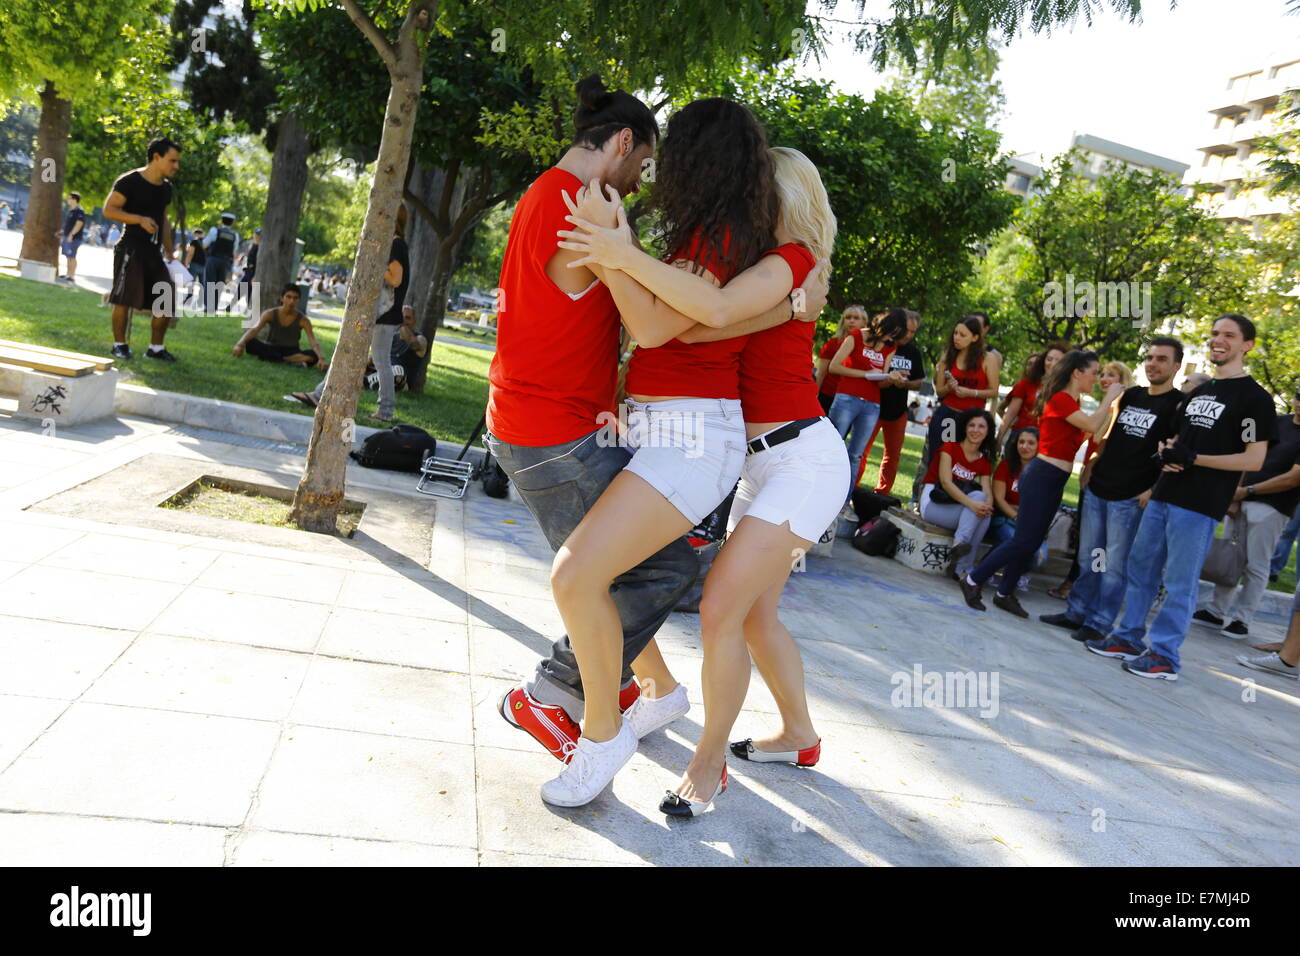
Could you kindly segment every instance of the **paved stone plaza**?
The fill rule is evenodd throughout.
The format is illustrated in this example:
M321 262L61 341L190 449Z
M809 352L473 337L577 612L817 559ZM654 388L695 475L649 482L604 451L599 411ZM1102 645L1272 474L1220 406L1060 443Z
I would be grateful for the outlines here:
M834 559L812 559L785 591L783 617L803 647L812 710L824 739L824 759L814 771L731 762L731 786L712 812L697 820L666 823L656 804L684 767L700 728L700 642L696 617L675 614L660 634L665 656L692 692L693 712L647 741L610 790L584 809L549 809L536 790L560 765L495 713L497 699L560 631L547 586L549 549L523 506L481 496L436 503L426 568L385 548L278 529L235 527L225 537L130 523L115 499L100 514L27 509L150 454L204 460L208 471L247 468L292 487L303 457L184 434L163 423L122 417L45 436L38 425L0 416L0 864L101 865L749 864L856 865L1236 865L1300 863L1293 810L1300 802L1300 687L1234 663L1244 646L1198 628L1186 643L1184 678L1175 683L1141 681L1081 649L1061 630L965 608L951 583L837 546ZM996 696L964 707L894 705L926 702L904 685L921 674L973 671ZM735 736L759 735L776 726L774 704L756 674ZM351 496L406 493L413 478L352 468ZM1255 639L1280 636L1282 619L1262 615ZM1035 614L1061 607L1035 591L1024 603Z

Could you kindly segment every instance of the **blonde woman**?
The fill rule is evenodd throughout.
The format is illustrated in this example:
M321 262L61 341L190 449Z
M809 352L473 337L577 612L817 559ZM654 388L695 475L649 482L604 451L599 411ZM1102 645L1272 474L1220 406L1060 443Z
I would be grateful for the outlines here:
M749 335L740 357L741 402L747 442L746 457L729 521L729 537L706 579L700 610L704 651L703 686L705 725L696 752L677 790L666 795L659 809L670 816L698 816L725 787L728 738L747 692L751 655L781 709L783 731L773 737L730 744L731 752L743 760L814 765L820 754L820 742L808 712L801 659L794 640L777 616L777 604L793 565L834 519L848 489L849 469L841 440L822 412L807 364L813 341L813 322L789 322ZM781 210L774 231L776 250L796 275L817 262L815 275L824 276L834 241L835 219L816 167L797 150L770 149ZM647 269L636 271L636 280L695 320L712 320L716 290L706 279L679 270ZM607 249L610 231L592 230L589 246L604 265L623 261L625 250ZM735 336L735 330L698 326L682 336L683 341L713 341Z
M841 344L852 332L861 330L867 323L868 317L865 307L855 304L847 307L843 312L835 335L827 341L819 352L816 367L816 381L819 390L818 398L824 412L828 412L838 390L840 376L829 371L830 362L838 350Z

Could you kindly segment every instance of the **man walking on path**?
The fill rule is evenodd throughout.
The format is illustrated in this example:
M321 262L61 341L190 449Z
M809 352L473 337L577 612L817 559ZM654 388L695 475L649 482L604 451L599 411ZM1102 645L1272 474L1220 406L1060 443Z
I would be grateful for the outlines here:
M1080 501L1079 574L1064 612L1039 617L1044 623L1072 629L1074 639L1083 642L1108 636L1124 596L1128 555L1153 486L1161 474L1158 445L1174 435L1174 418L1185 396L1173 387L1173 378L1182 363L1183 343L1172 337L1157 337L1148 345L1144 366L1149 387L1133 386L1118 401L1118 412L1108 436L1101 437L1101 448Z
M73 191L68 197L68 210L65 216L60 233L62 252L67 261L67 273L61 280L71 283L75 280L77 250L85 238L85 227L86 215L80 204L81 196Z
M104 217L125 225L125 230L114 248L114 282L108 298L112 305L113 357L124 359L133 357L127 340L126 324L129 310L151 311L151 342L146 358L173 362L177 358L164 347L164 337L175 308L176 293L164 259L171 262L173 245L171 230L166 213L172 194L171 180L179 170L179 146L165 137L148 143L146 166L124 174L116 180L103 206Z
M1278 442L1269 448L1263 467L1258 471L1244 475L1234 495L1232 512L1238 511L1246 523L1246 541L1247 563L1240 592L1234 585L1218 585L1207 608L1195 612L1194 619L1222 631L1223 635L1235 638L1245 638L1263 593L1267 587L1271 560L1278 541L1300 502L1300 389L1292 397L1292 413L1277 416Z
M1177 436L1161 444L1162 473L1155 485L1129 553L1123 617L1113 635L1083 645L1094 654L1121 659L1125 670L1141 678L1176 680L1180 667L1179 650L1185 638L1195 609L1200 572L1216 528L1232 502L1241 474L1262 467L1269 442L1276 437L1276 416L1271 396L1244 371L1244 357L1255 345L1255 326L1244 316L1229 313L1215 321L1209 342L1210 360L1215 367L1215 378L1191 391L1179 414ZM1162 581L1168 595L1150 628L1150 647L1146 645L1147 619Z

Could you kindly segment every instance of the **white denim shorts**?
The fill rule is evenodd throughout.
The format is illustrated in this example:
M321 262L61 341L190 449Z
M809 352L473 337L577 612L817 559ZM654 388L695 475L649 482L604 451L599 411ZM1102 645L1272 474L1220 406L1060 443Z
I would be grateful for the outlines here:
M645 403L627 400L622 407L628 428L622 439L634 454L625 469L644 479L666 498L690 521L697 523L713 512L736 484L745 458L745 431L740 401L728 399L679 399Z
M843 441L830 421L824 418L803 429L796 438L746 457L739 486L730 513L728 528L733 531L746 514L778 526L787 523L796 535L811 542L817 542L839 513L849 492L850 466Z

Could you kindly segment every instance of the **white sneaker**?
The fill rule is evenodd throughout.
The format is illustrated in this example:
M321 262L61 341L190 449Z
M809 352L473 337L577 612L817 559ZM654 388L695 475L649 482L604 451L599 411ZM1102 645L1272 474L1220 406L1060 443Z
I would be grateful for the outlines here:
M648 699L643 693L623 715L625 724L630 724L638 739L642 739L688 713L690 706L685 686L679 683L674 691L659 699Z
M629 721L624 720L617 735L601 744L582 736L576 745L564 744L565 752L569 759L567 767L555 778L541 785L541 797L548 804L565 807L577 807L589 803L607 787L617 773L631 758L636 751L638 739Z
M1245 655L1237 656L1237 661L1246 667L1275 674L1292 679L1300 679L1300 667L1295 667L1287 664L1281 660L1277 651L1260 656L1253 657Z

